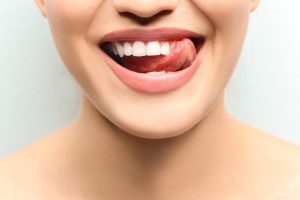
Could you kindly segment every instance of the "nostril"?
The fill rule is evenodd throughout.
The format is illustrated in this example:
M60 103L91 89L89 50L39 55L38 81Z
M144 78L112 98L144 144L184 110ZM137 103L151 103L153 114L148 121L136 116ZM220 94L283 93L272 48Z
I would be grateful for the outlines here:
M165 15L167 15L171 13L173 11L167 10L163 10L158 12L152 11L148 11L134 12L126 11L121 13L121 15L136 19L146 21L144 20L148 20L149 21L154 19L155 18L159 18Z
M138 15L128 11L120 13L120 15L126 18L129 18L138 23L144 25L144 24L148 24L157 20L165 16L169 15L172 11L165 10L160 12L153 15Z
M181 0L167 0L169 1L161 0L130 0L132 1L124 0L113 0L113 5L117 12L123 15L132 17L133 15L135 19L153 19L154 16L161 16L160 12L161 13L165 13L163 14L169 13L175 10L178 5L180 1Z

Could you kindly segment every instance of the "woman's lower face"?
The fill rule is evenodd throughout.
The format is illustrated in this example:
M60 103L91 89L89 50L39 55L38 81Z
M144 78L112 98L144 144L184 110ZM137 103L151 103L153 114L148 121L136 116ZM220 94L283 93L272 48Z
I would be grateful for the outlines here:
M116 126L132 135L145 138L166 138L180 135L188 131L203 119L218 101L233 71L241 50L247 27L249 14L256 5L256 0L168 0L164 1L152 0L147 1L133 0L37 0L44 6L56 46L65 65L80 85L86 96L96 109Z

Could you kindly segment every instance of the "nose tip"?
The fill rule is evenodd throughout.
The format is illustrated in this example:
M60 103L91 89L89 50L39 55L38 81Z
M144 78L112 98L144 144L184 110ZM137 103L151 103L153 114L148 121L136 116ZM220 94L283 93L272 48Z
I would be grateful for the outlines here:
M178 5L180 0L113 0L113 4L118 13L130 13L141 18L149 18L154 16L162 12L167 11L173 11Z

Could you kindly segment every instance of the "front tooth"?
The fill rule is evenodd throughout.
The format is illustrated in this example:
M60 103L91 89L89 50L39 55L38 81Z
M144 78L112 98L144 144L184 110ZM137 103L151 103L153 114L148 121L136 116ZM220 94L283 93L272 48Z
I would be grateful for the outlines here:
M152 42L148 42L147 45L147 56L155 56L160 55L161 51L160 43L158 41L154 41Z
M142 56L146 56L146 47L144 43L145 42L139 41L135 41L133 44L132 51L133 49L133 56L141 57Z
M161 47L161 52L159 52L163 55L169 55L170 53L170 46L169 42L165 42Z
M131 56L133 54L133 50L130 43L129 42L125 42L124 45L124 54L127 56Z
M124 48L122 44L121 46L121 44L117 42L116 45L119 56L122 57L124 56Z

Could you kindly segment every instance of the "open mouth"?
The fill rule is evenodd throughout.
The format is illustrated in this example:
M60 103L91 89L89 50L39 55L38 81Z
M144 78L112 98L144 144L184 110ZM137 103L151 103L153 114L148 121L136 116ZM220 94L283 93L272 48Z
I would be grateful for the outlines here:
M140 73L155 73L159 72L164 73L181 71L191 66L195 59L197 55L203 46L205 42L205 38L200 36L198 37L192 37L180 36L173 39L149 40L129 39L113 40L104 42L98 46L113 60L121 66L135 72Z
M172 91L181 87L188 83L192 78L201 64L208 46L205 37L189 30L177 28L160 28L151 30L135 29L119 30L111 32L103 36L99 42L100 54L114 74L124 84L134 90L145 93L164 93Z

